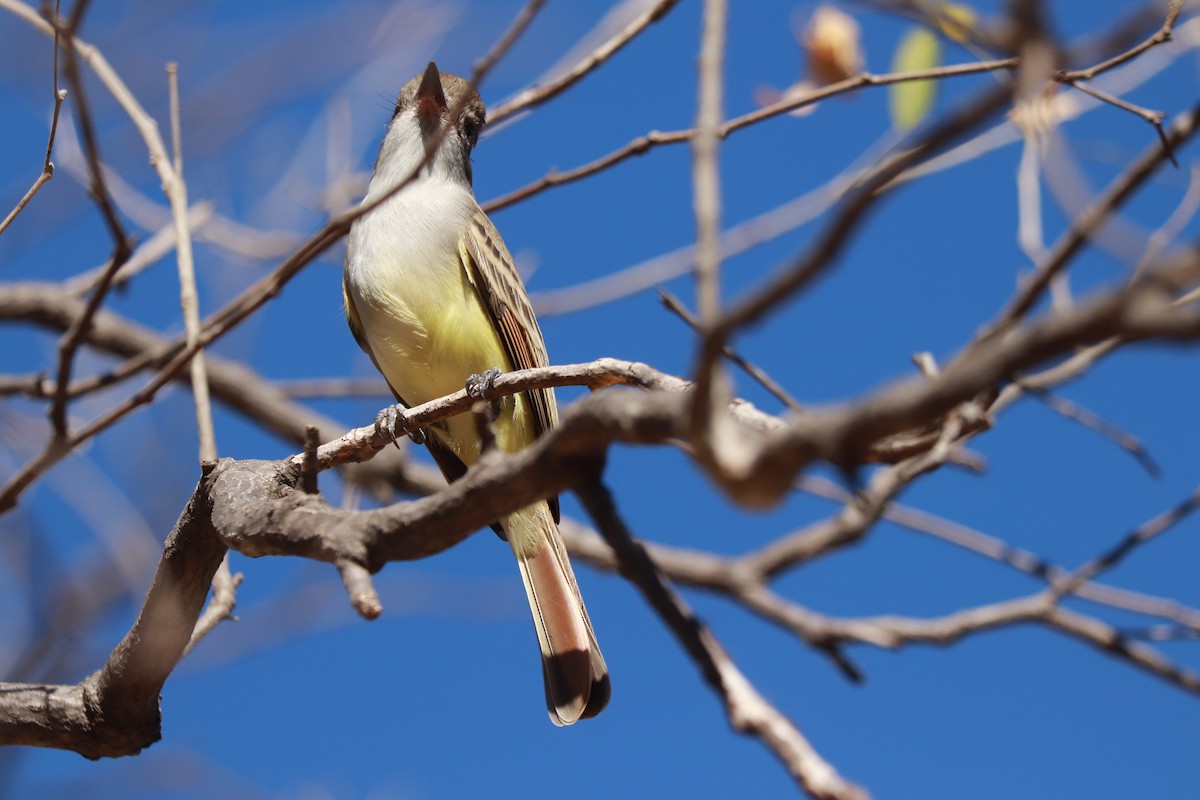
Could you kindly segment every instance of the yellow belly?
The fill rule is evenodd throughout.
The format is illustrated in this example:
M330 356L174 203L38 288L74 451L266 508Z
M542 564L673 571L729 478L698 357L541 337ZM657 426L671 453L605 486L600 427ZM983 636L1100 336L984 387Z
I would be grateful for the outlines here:
M508 372L513 368L493 323L462 268L414 280L410 277L393 285L362 293L355 300L367 341L387 381L411 407L462 390L469 376L495 368ZM498 445L506 451L517 451L534 440L532 420L524 396L502 403L500 417L493 423ZM429 431L468 465L476 461L481 447L474 421L468 413L447 419L444 425L434 427Z

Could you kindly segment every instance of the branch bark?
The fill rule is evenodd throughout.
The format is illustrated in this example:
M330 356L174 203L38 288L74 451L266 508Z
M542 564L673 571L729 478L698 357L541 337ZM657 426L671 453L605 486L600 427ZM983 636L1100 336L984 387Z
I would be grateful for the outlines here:
M67 748L93 758L137 753L159 737L158 693L192 640L213 577L229 547L250 556L293 555L328 562L353 575L376 572L390 561L420 559L447 549L495 519L566 489L588 485L611 443L688 443L691 385L641 365L605 360L590 364L529 370L500 376L491 391L498 396L542 386L582 383L599 387L624 382L649 387L641 392L610 390L588 396L567 409L561 425L520 453L486 452L464 478L430 496L372 511L336 510L302 488L304 453L280 462L224 460L202 480L167 541L158 571L137 621L101 670L75 686L0 683L0 742ZM809 412L786 423L735 401L730 418L754 455L745 473L712 475L737 501L750 506L773 502L789 490L799 472L819 458L846 468L869 456L871 446L884 437L937 422L954 407L1000 385L1022 370L1071 353L1081 344L1117 336L1128 342L1150 337L1186 340L1200 339L1200 313L1175 307L1173 297L1200 282L1200 253L1191 250L1151 270L1131 286L1104 294L1071 310L1027 324L1004 339L986 342L942 373L896 384L845 407ZM1003 613L987 609L996 624L1037 617L1093 642L1117 642L1089 618L1077 618L1056 607L1056 592L1021 601ZM317 449L316 460L321 469L366 458L391 443L391 434L368 425ZM400 425L415 428L466 410L472 399L461 393L399 413ZM860 621L826 639L859 638L873 623ZM1151 669L1154 656L1125 645L1130 658ZM909 637L948 635L945 620ZM772 565L796 563L791 555L767 559ZM360 604L369 587L357 579ZM781 567L758 568L763 576ZM104 332L102 314L94 330Z

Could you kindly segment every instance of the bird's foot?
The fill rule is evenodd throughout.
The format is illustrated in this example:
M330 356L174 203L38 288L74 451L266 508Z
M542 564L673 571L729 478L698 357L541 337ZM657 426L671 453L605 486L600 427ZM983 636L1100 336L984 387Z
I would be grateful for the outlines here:
M493 387L496 379L501 375L501 370L497 368L492 368L481 374L473 374L467 379L465 388L468 396L480 400L484 400ZM494 421L499 417L501 408L501 400L497 399L489 403L490 421Z
M387 432L390 436L394 445L399 449L399 445L396 430L400 426L404 413L407 409L403 405L397 404L386 407L380 411L375 420L375 427L377 431ZM416 445L425 444L426 438L423 428L410 431L407 435Z

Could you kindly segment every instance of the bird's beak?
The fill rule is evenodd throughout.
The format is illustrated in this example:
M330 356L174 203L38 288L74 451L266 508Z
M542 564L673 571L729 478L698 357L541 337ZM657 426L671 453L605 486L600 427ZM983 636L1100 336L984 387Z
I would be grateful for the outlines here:
M416 95L416 114L423 127L427 129L436 129L438 123L447 109L447 103L441 83L438 69L435 62L430 61L424 74Z

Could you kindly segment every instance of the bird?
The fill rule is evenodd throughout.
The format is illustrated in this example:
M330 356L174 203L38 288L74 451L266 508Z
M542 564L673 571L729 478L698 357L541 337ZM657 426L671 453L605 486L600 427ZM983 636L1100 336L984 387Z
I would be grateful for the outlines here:
M353 336L385 379L400 405L411 407L467 388L480 395L501 371L546 366L549 362L543 337L515 264L498 232L473 195L471 155L486 120L486 109L475 87L457 75L441 72L433 61L400 90L362 206L375 206L355 220L349 233L343 277L344 310ZM598 714L611 698L610 679L560 533L558 500L554 496L495 521L492 526L508 543L519 567L539 643L547 709L552 722L561 727ZM506 452L520 451L557 424L558 414L553 389L537 389L506 397L492 406L495 445ZM467 412L430 425L420 434L448 482L461 478L481 454L483 443L475 420Z

